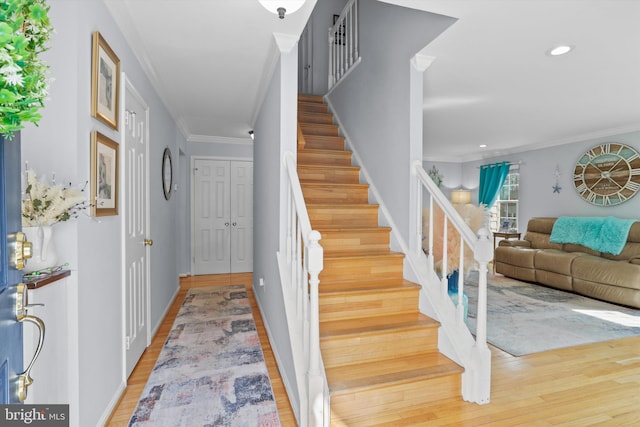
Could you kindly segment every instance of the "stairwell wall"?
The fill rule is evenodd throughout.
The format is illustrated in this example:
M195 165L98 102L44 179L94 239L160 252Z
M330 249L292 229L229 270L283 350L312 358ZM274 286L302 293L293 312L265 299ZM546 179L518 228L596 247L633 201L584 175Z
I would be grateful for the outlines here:
M297 96L297 65L298 55L297 44L288 51L279 44L280 56L271 78L254 127L254 200L253 290L260 309L274 354L294 412L298 413L299 403L298 388L294 366L292 350L285 311L284 296L277 259L277 254L285 237L287 213L286 206L286 172L283 159L285 151L296 152Z
M409 241L410 231L410 191L411 169L410 130L410 94L411 58L456 21L452 18L375 1L360 1L359 5L360 27L360 54L362 61L351 73L334 87L328 96L334 112L340 119L350 143L359 155L372 180L398 229L396 230L405 241Z

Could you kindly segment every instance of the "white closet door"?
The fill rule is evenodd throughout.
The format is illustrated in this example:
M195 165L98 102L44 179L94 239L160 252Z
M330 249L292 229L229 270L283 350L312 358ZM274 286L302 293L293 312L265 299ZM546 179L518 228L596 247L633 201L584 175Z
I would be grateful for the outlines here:
M244 161L232 161L230 166L231 168L231 189L230 193L231 203L231 259L230 272L234 273L247 272L252 272L253 268L253 183L253 163Z
M231 256L230 243L230 166L229 161L220 161L205 159L195 159L194 164L194 199L192 204L194 212L194 275L229 273Z
M148 215L149 210L148 175L148 119L149 111L147 106L127 80L125 95L124 154L124 195L122 215L124 219L125 275L124 279L125 287L126 334L125 338L126 358L126 373L128 378L145 349L150 344L149 301L150 241Z

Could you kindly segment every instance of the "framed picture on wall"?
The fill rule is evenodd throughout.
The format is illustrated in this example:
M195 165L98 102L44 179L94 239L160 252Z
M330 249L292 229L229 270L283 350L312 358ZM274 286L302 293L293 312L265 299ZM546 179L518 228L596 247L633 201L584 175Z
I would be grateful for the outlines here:
M118 129L119 80L120 68L120 60L99 32L94 32L92 38L92 70L91 115L116 130Z
M91 214L94 216L101 216L118 215L118 196L119 188L118 175L119 171L118 158L118 152L119 144L97 131L91 132L91 178L90 182L91 188L90 194L91 208Z

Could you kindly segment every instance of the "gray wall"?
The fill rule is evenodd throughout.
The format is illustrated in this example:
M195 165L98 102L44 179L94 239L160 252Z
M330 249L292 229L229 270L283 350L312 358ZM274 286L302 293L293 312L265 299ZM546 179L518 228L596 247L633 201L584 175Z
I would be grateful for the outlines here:
M286 181L283 157L286 151L294 153L296 149L297 93L297 47L290 52L282 52L274 72L255 124L254 159L254 258L253 288L258 301L283 380L289 393L293 409L297 412L299 405L296 380L285 312L282 287L276 255L285 236L286 204L286 194L278 191ZM264 281L264 286L259 285L260 278Z
M362 61L328 96L344 127L343 131L349 136L354 148L360 155L362 160L390 213L398 231L405 241L409 241L409 220L410 178L409 114L410 98L409 93L410 59L456 20L450 18L370 0L360 2L360 36Z
M90 177L90 131L97 130L120 143L120 134L90 117L91 33L99 30L121 60L121 68L150 107L150 161L151 237L155 241L151 251L151 320L153 328L159 323L178 286L176 259L176 199L164 201L160 177L162 152L168 145L177 156L178 137L175 124L143 72L140 65L120 33L101 0L50 0L52 22L55 28L51 48L44 56L54 78L39 127L30 126L23 131L22 157L40 174L56 173L57 182L84 182ZM55 226L55 241L61 262L68 262L73 274L67 280L71 326L77 329L77 342L71 342L71 366L77 368L69 388L73 400L80 403L71 407L72 425L93 426L105 420L124 386L123 354L122 265L121 215L94 219L84 214L77 220Z
M457 164L438 162L424 162L424 167L427 171L434 163L444 176L443 192L448 193L450 189L460 185L473 190L472 201L477 204L477 188L479 184L479 165L504 161L521 162L520 171L519 231L524 233L529 219L540 216L614 216L622 218L636 218L640 220L640 194L620 205L608 207L602 207L591 205L579 196L573 183L573 173L575 164L586 151L597 144L609 142L617 142L624 143L640 151L640 131L581 141L543 149L527 151L506 156L493 157L478 161ZM557 167L560 173L558 181L561 188L560 193L554 193L552 188L556 182L555 172Z

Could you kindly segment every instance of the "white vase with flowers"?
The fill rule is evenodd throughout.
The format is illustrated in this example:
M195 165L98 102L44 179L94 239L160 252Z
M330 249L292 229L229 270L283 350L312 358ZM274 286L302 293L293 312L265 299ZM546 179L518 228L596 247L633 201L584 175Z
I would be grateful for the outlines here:
M44 272L53 268L58 261L57 253L53 241L53 225L76 218L81 210L87 207L87 201L83 192L84 189L78 190L72 189L70 185L66 186L51 184L38 180L36 173L32 170L27 170L27 186L25 190L25 197L22 203L22 219L23 231L28 239L32 244L32 257L28 259L24 271L25 273Z

